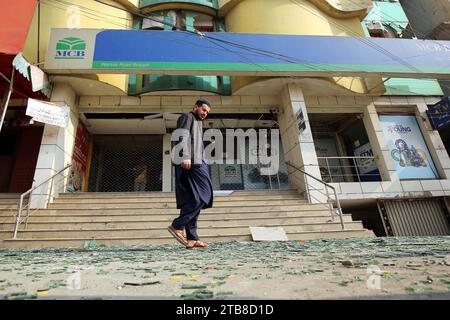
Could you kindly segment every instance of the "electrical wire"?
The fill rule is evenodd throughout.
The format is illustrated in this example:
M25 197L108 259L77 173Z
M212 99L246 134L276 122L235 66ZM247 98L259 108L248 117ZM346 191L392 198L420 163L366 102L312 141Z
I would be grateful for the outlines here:
M313 64L305 60L300 60L296 58L283 55L275 52L263 50L238 43L217 38L210 35L205 35L197 30L191 31L167 22L156 19L152 17L137 13L99 0L94 0L97 2L140 17L144 18L169 26L173 29L179 30L194 35L199 36L199 35L210 40L223 43L228 45L260 55L271 57L289 63L301 63L313 70L323 70L323 68L319 69ZM331 21L335 25L342 30L357 36L352 37L356 39L397 61L417 73L424 73L410 65L400 58L393 55L388 51L376 45L357 34L353 31L341 25ZM325 19L293 0L290 1L320 18ZM223 49L243 57L242 55L235 51L233 51L216 43L220 47ZM262 67L245 56L245 60L249 60L248 64L256 65ZM406 90L399 90L406 93L410 93L418 95L422 95L419 93ZM62 0L52 0L67 4L69 4ZM349 71L349 68L341 68L341 71ZM425 80L436 81L431 79L427 79ZM288 78L295 78L291 76ZM70 5L74 5L71 2ZM265 68L267 70L271 69Z

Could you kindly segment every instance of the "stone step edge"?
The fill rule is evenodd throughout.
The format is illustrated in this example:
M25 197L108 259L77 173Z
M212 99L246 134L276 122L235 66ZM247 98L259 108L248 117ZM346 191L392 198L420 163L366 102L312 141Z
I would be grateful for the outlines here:
M239 215L260 214L262 218L273 218L296 217L309 217L326 216L331 217L329 211L323 210L305 210L303 211L299 210L298 212L294 211L278 211L278 213L287 213L292 215L272 216L266 216L273 212L240 212L242 211L236 212L202 213L202 217L220 215L218 214L229 215ZM104 218L113 217L129 217L138 216L161 217L165 216L172 217L177 217L179 213L168 214L152 213L143 213L115 214L95 214L89 215L85 213L81 214L58 214L48 214L30 215L29 219L40 217L38 218L87 218L91 217L93 218L106 217ZM15 214L10 216L6 216L0 217L0 224L2 219L9 219L13 218L16 219ZM260 217L243 217L246 219L255 219ZM222 218L224 219L233 220L238 218ZM351 216L351 214L342 214L345 216ZM334 217L339 217L337 214L333 214ZM310 213L306 216L305 213ZM317 215L313 214L317 212Z
M54 199L118 199L116 198L123 199L157 199L159 198L174 199L176 198L175 194L163 194L161 195L107 195L98 196L88 195L66 195L57 197ZM257 198L264 197L297 197L305 199L301 194L292 192L287 192L283 193L270 193L264 194L260 193L256 194L240 194L236 193L225 195L214 195L214 198L218 199L219 198L249 197L253 197ZM9 198L11 199L3 199L10 201L15 201L19 202L19 199ZM0 197L0 204L2 200Z
M69 221L71 220L63 221L29 221L27 225L36 224L71 224L86 223L84 224L93 223L142 223L161 222L165 222L172 219L170 218L166 219L162 219L142 220L129 220L121 221L109 220L87 221ZM212 221L216 222L218 221L222 221L251 220L259 219L263 220L284 219L314 218L330 218L330 215L318 215L316 216L292 216L270 217L258 217L250 218L246 217L224 218L213 218L213 217L205 219L199 218L198 222L199 221L205 222ZM15 225L15 222L1 222L1 224L6 225ZM351 215L344 214L343 217L351 217Z
M20 230L21 233L42 233L47 232L51 233L72 232L94 232L103 231L107 232L118 231L149 231L166 230L168 227L153 227L149 228L121 228L113 229L115 228L97 229L82 229L78 230L64 229L42 229L44 230L34 229ZM266 224L262 227L279 227L308 226L333 225L340 225L339 220L334 222L312 223L304 223L282 224ZM212 226L208 226L208 229L224 229L243 228L247 228L251 226L245 225L236 225L234 226L222 226L218 227ZM361 224L361 221L352 221L351 222L347 222L344 224ZM0 230L0 233L9 233L12 231ZM263 226L254 226L257 227L261 227Z
M172 236L168 236L141 237L114 237L82 238L30 238L4 239L0 240L0 245L2 241L3 242L26 241L27 242L54 241L77 241L94 240L98 241L109 240L144 240L167 239L171 239L175 240ZM371 231L367 229L348 229L344 230L336 230L314 231L304 231L298 232L296 231L286 232L286 234L321 234L334 233L338 232L347 233L364 232L371 233ZM211 238L238 237L247 236L247 235L237 234L230 234L228 235L206 235L201 238ZM287 241L292 241L291 239Z
M159 195L163 194L168 195L175 195L175 191L157 191L135 192L132 191L128 192L72 192L74 193L68 192L58 193L58 197L63 196L68 196L97 195L101 196L102 195ZM295 193L299 194L298 189L254 189L250 190L214 190L214 192L232 192L229 194L254 194L267 193L278 194L291 193ZM17 198L21 197L18 193Z
M133 201L127 202L108 202L84 202L83 203L77 202L55 202L51 203L49 208L52 208L53 206L76 205L122 205L135 204L139 204L146 205L144 204L159 205L164 205L168 204L172 205L176 205L175 201L166 202L164 201L158 201L150 202L152 201L132 202ZM277 199L273 200L269 199L255 200L234 200L218 201L212 202L215 204L230 203L234 204L230 206L242 206L242 204L235 205L236 202L242 203L246 206L248 206L244 204L251 202L255 205L261 202L274 202L274 203L283 201L298 202L298 204L309 204L306 199L294 198L290 199ZM12 208L4 208L7 209L14 209Z
M317 204L302 203L298 204L280 204L262 205L230 206L221 206L215 205L211 208L203 209L201 210L210 210L228 208L235 208L237 207L245 209L246 208L255 208L268 210L273 211L273 209L266 209L276 207L281 208L312 208L329 209L328 205L322 204ZM76 208L48 208L30 209L30 212L40 212L52 210L57 210L61 211L69 210L67 211L80 210L84 211L101 210L149 210L164 209L179 210L175 206L167 207L150 207L138 206L136 207L110 207L112 208L104 207ZM16 210L6 210L8 213L12 211L18 211ZM6 213L0 209L0 213ZM21 211L26 213L26 210Z
M89 229L30 229L30 226L36 225L40 225L71 224L83 224L108 223L115 224L113 223L124 224L129 223L129 221L109 221L105 222L64 222L39 223L41 222L33 223L28 223L28 229L23 231L23 225L19 229L20 232L28 231L26 232L40 231L38 232L47 231L99 231L128 231L137 230L135 231L165 229L166 227L133 228L127 228L123 227L111 228ZM265 227L299 226L310 225L319 225L340 224L340 221L336 220L328 222L327 221L321 222L312 222L296 223L282 222L270 224L264 224ZM237 225L227 226L208 226L208 228L235 228L248 227L248 225L241 225ZM230 222L226 220L198 220L204 224L211 223ZM159 221L134 221L131 223L140 223L167 222L169 225L171 221L165 220ZM344 221L344 224L357 224L362 221L356 220L352 220L350 221ZM0 233L10 232L10 229L0 229ZM10 225L11 227L15 226L15 223L6 223L3 225ZM298 217L290 217L291 220L298 219ZM328 217L318 217L326 219Z

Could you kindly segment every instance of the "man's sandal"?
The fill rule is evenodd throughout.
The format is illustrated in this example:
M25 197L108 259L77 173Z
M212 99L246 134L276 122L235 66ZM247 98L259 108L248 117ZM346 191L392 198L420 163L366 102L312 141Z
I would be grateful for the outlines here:
M186 247L187 249L204 248L208 247L208 244L200 240L188 240L187 243Z
M173 226L169 226L167 229L177 241L181 243L182 245L187 246L188 244L188 243L185 238L182 230L176 230Z

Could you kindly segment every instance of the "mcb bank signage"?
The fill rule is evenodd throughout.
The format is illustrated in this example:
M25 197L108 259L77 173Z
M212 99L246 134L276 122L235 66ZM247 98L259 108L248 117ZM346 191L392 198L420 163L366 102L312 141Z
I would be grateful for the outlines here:
M441 41L377 38L365 38L337 36L316 36L256 34L213 32L200 35L179 31L133 30L63 29L52 29L45 64L45 70L50 73L110 73L125 74L130 73L199 75L308 76L372 76L450 79L450 41Z
M432 158L423 137L415 116L396 115L390 116L381 114L380 119L384 134L390 149L390 154L396 165L396 170L399 175L400 179L434 179L439 177Z
M86 43L83 39L75 37L69 37L62 39L58 40L56 44L56 52L55 59L84 59L86 56Z

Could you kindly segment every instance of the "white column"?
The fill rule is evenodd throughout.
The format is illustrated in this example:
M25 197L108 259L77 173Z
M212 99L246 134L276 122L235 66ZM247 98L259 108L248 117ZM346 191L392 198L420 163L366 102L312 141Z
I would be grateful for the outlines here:
M435 166L438 171L439 175L441 179L450 179L450 160L446 149L440 135L438 131L433 129L431 124L426 113L428 106L424 103L420 103L415 106L415 110L416 118L423 135L425 141L427 145L431 155L434 161Z
M166 133L163 137L163 162L162 185L162 191L165 192L171 192L172 180L172 174L171 151L171 135Z
M34 178L34 185L37 185L44 181L63 168L71 162L73 149L75 140L76 130L78 123L78 115L76 103L76 95L73 89L67 84L55 84L50 101L62 106L66 105L71 108L70 119L67 129L60 127L46 124L44 130L37 162ZM48 196L51 189L53 196L65 191L66 180L59 175L52 188L49 182L34 191L31 200L31 208L44 208L48 199L52 199ZM64 172L67 177L69 169Z
M301 87L292 83L285 86L282 91L282 106L280 111L279 120L280 130L283 146L285 160L288 161L313 176L321 180L321 176L316 152L303 93ZM289 172L292 172L289 177L291 186L301 191L305 191L307 187L305 184L305 176L291 167L288 167ZM313 191L310 189L316 189L323 190L323 185L311 178L307 178L312 202L322 202L326 199L320 191ZM296 115L301 110L305 121L305 129L300 133L297 123Z
M396 170L396 166L390 154L390 150L385 138L384 134L376 109L373 103L372 103L365 107L364 108L364 115L363 120L370 143L375 156L376 156L376 163L383 181L400 181Z

